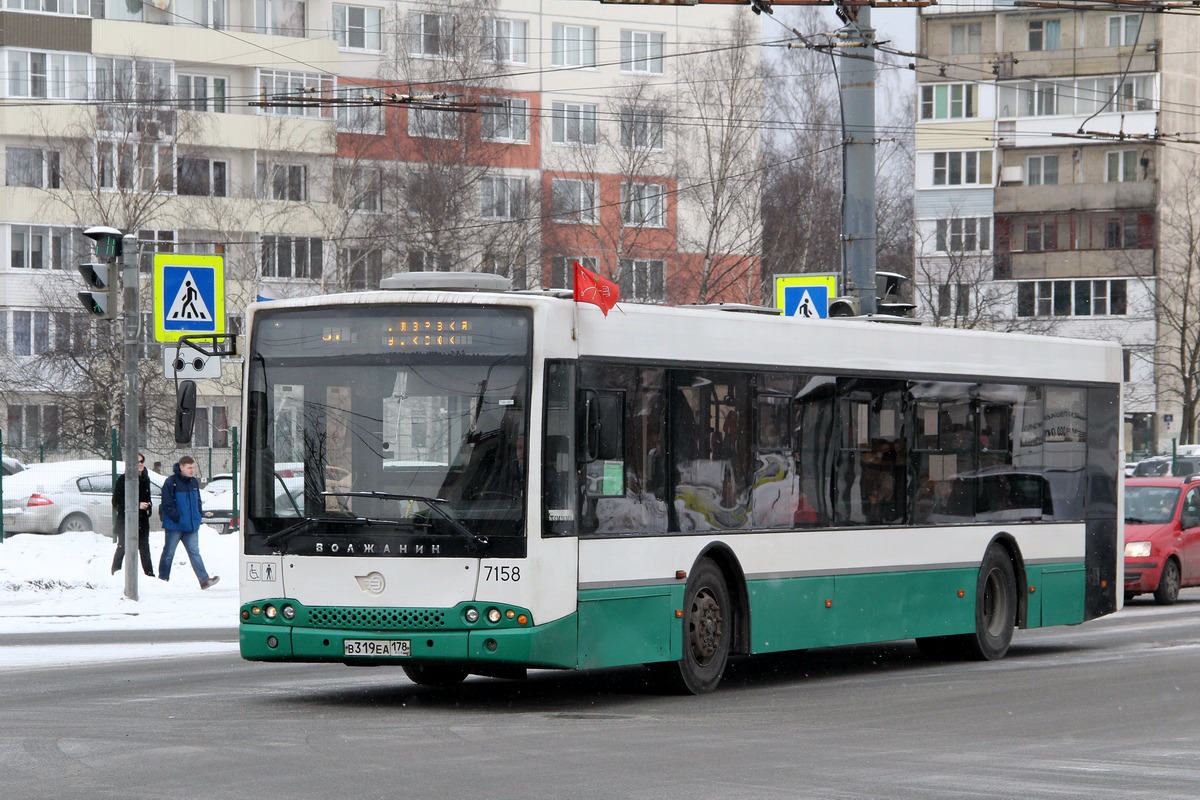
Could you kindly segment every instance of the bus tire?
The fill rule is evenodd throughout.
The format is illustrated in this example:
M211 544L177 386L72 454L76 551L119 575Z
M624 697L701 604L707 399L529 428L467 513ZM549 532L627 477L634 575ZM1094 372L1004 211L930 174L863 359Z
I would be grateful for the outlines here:
M403 665L403 670L409 679L418 685L445 688L455 686L463 682L468 675L468 669L446 664L421 663Z
M679 661L667 666L667 675L670 687L678 693L698 695L713 691L721 680L732 646L733 611L730 593L722 571L712 560L705 558L698 562L686 585L683 614L683 656Z
M1016 580L1012 561L1005 548L993 544L986 553L979 572L976 590L976 632L964 637L964 655L973 660L998 660L1005 656L1010 646L1015 626L1017 607Z

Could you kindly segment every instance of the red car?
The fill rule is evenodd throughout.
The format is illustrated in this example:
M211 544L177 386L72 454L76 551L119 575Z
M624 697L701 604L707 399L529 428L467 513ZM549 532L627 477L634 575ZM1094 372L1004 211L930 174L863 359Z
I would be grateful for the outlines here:
M1200 585L1200 474L1181 477L1161 477L1127 478L1125 482L1125 596L1126 600L1142 593L1153 593L1157 604L1168 605L1175 603L1181 587Z

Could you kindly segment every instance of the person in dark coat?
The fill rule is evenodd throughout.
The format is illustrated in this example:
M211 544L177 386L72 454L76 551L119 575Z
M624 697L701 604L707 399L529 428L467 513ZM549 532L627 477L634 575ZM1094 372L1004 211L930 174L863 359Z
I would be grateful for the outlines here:
M152 500L150 479L145 466L144 455L138 455L138 536L137 543L141 564L144 572L147 576L154 577L153 565L149 542L149 530ZM121 522L121 532L117 539L117 546L112 565L113 575L122 568L124 559L126 540L124 533L125 517L125 482L122 475L113 488L112 503Z
M219 576L209 576L200 554L198 545L199 529L203 521L203 516L199 483L195 476L195 460L189 456L183 456L173 468L173 475L164 480L160 509L164 530L165 542L159 565L159 578L169 582L172 563L178 545L182 542L194 572L203 590L219 582Z

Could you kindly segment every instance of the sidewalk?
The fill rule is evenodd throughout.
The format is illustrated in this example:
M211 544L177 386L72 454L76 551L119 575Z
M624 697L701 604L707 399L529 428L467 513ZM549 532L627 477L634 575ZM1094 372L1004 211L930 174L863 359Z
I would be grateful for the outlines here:
M207 590L201 590L182 546L177 549L170 583L138 573L138 602L124 598L124 572L110 573L115 543L92 532L44 536L28 534L9 536L0 545L0 635L60 631L212 629L236 630L238 623L238 538L234 535L220 535L205 527L200 532L200 550L209 574L222 576L220 583ZM163 542L163 532L151 533L151 549L156 569Z

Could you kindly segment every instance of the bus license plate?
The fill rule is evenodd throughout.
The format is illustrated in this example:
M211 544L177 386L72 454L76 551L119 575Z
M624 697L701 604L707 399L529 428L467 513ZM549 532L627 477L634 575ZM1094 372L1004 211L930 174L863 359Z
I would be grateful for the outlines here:
M348 639L343 642L345 656L403 657L410 657L410 640L356 640Z

